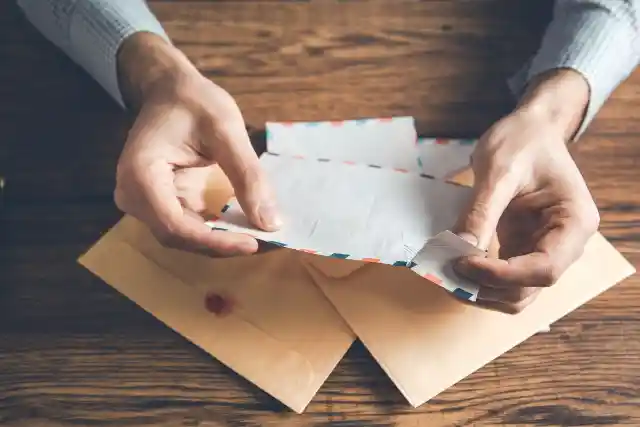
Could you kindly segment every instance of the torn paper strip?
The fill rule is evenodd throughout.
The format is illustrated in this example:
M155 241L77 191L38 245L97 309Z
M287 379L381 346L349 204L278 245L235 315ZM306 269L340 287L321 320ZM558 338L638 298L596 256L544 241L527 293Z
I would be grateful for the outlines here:
M459 298L476 302L479 288L476 284L456 274L453 270L453 262L459 258L466 256L486 256L486 253L471 244L450 231L443 231L428 241L412 261L412 271L451 292Z

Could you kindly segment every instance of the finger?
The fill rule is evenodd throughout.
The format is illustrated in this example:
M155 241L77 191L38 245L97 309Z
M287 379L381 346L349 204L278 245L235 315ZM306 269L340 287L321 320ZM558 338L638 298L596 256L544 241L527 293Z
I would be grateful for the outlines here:
M536 252L504 260L492 258L470 257L460 259L455 265L456 270L462 275L478 283L486 284L490 287L499 287L503 288L516 287L545 287L553 285L573 262L579 258L590 235L582 226L568 225L562 225L549 230L542 238L536 247Z
M229 179L234 189L236 197L248 219L256 226L267 231L273 231L279 229L282 223L273 193L269 186L259 163L257 155L252 146L244 124L239 118L225 123L216 123L212 130L212 137L215 141L216 147L216 160Z
M470 257L461 259L456 263L455 268L458 273L477 283L485 284L489 287L499 288L522 287L544 287L552 285L557 280L556 271L548 254L537 252L505 260L492 258Z
M514 307L510 304L501 302L493 301L485 301L477 300L476 305L482 308L507 314L517 314L519 311Z
M535 294L532 298L527 300L516 303L510 303L494 301L483 301L479 300L475 303L480 307L486 309L503 313L513 315L517 314L521 312L529 305L534 301L537 296Z
M137 182L139 188L141 199L146 206L141 210L142 214L140 219L148 224L160 242L169 247L185 250L218 255L233 255L254 253L257 249L257 242L251 237L239 234L222 232L213 232L199 215L185 209L180 205L173 182L173 174L170 165L162 162L157 162L145 168L139 175Z
M482 300L478 299L474 302L460 298L459 301L467 305L471 306L507 314L516 314L526 307L527 303L509 303L500 301Z
M282 250L284 248L280 245L274 244L275 243L267 242L262 240L258 240L258 249L257 253L264 254L262 253L267 253L278 250Z
M180 235L176 233L169 235L162 232L154 233L159 242L165 247L199 254L210 257L217 258L250 255L258 252L259 247L258 243L250 243L237 239L238 234L225 231L215 230L208 229L213 243L201 243L187 235Z
M487 299L481 299L479 294L477 301L473 304L481 308L513 315L519 313L532 303L537 297L541 289L539 288L533 288L527 295L520 299L511 301Z
M473 244L482 249L486 250L489 246L493 235L496 229L498 222L504 211L516 193L516 185L511 179L494 179L486 178L484 179L479 179L474 187L472 197L467 207L460 217L453 231Z
M490 302L499 302L511 304L516 304L526 300L532 295L538 293L542 288L513 287L509 288L497 288L482 286L479 291L477 299L481 301Z
M252 237L243 234L211 229L205 224L203 219L196 214L185 210L185 214L180 222L180 225L170 230L156 230L156 236L163 245L170 248L194 252L213 257L221 257L245 255L256 253L260 247L257 240Z
M586 245L588 241L598 229L599 223L599 216L596 209L593 205L593 213L587 208L578 208L568 214L568 219L560 222L555 227L551 227L539 238L536 249L542 252L547 253L554 263L554 267L560 275L583 254Z

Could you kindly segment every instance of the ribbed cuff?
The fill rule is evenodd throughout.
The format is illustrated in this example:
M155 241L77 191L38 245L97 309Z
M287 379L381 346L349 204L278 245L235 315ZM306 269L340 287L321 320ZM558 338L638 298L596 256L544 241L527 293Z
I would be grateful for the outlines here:
M128 37L137 32L149 32L159 35L169 42L171 41L156 18L148 8L143 0L93 0L89 1L79 0L71 17L69 39L74 58L121 106L125 106L118 83L117 62L117 53L122 42Z
M521 96L528 82L541 73L554 69L567 68L577 71L586 79L590 88L590 98L585 116L576 134L576 138L581 135L605 102L620 83L627 78L637 65L639 60L638 39L638 30L635 25L637 11L627 3L620 2L617 9L602 6L601 2L557 2L553 20L544 36L538 53L517 73L508 82L511 89L517 97Z

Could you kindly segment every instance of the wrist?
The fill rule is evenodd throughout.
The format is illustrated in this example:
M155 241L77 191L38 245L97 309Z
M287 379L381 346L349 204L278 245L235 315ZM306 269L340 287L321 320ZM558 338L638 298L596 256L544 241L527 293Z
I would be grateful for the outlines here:
M528 115L547 124L558 128L563 134L565 141L573 139L583 120L589 103L590 93L589 84L582 75L572 69L557 69L543 73L531 81L516 108L516 112Z
M129 37L123 42L118 52L117 59L118 80L123 99L130 108L137 110L150 98L157 88L171 89L177 83L185 79L197 78L200 74L196 68L181 51L162 38L152 33L140 32Z

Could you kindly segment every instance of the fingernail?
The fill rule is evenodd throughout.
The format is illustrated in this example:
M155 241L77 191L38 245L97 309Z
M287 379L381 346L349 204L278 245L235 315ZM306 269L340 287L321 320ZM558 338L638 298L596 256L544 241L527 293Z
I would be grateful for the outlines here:
M462 232L457 234L458 236L474 246L477 246L478 242L478 241L477 237L470 233L466 232Z
M282 221L276 207L274 203L269 201L269 202L261 204L259 208L259 214L262 224L267 228L271 230L279 229L282 225Z

